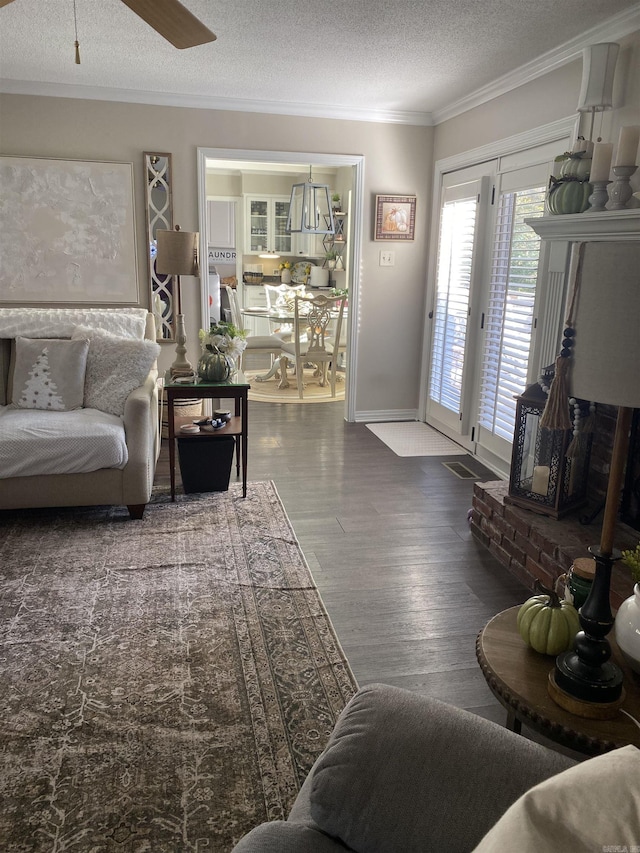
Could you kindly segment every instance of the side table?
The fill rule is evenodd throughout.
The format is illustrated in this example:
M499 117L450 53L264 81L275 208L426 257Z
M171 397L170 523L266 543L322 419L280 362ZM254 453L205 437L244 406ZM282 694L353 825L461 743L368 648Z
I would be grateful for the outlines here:
M548 694L548 677L554 666L554 658L537 653L526 645L518 633L516 620L519 606L500 612L480 631L476 644L477 659L490 689L507 711L507 727L519 733L522 722L557 743L588 755L596 755L629 744L640 747L640 728L623 711L627 712L640 722L640 677L631 670L623 659L613 637L608 637L612 650L612 658L623 670L626 697L621 709L612 720L592 720L576 716L557 705Z
M201 398L205 399L232 398L236 402L234 415L226 426L216 431L203 433L207 438L234 435L236 439L236 468L238 475L242 469L243 497L246 497L247 489L248 425L248 393L250 385L244 381L234 382L208 382L178 383L167 380L163 386L166 393L169 447L169 458L171 493L171 500L175 502L175 456L176 420L174 410L174 399L186 399ZM197 440L198 435L188 437Z

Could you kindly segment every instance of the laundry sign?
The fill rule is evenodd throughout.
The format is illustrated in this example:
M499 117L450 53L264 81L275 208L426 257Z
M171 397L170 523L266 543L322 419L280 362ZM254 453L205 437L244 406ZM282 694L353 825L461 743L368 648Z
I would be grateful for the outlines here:
M236 261L236 249L208 247L208 260L213 263L217 262L222 263L231 263Z

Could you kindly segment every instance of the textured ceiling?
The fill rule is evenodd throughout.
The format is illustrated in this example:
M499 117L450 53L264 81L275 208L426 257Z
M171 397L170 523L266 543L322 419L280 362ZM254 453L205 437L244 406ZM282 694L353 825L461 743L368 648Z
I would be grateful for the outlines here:
M16 0L0 10L0 73L5 91L18 91L15 81L155 93L158 101L167 94L203 99L245 101L248 109L264 103L265 111L295 112L302 104L323 114L368 110L384 114L403 113L431 114L573 40L619 14L640 9L640 3L621 0L384 0L183 0L184 4L219 37L216 42L181 51L171 46L119 0L75 0L82 65L74 65L74 0Z

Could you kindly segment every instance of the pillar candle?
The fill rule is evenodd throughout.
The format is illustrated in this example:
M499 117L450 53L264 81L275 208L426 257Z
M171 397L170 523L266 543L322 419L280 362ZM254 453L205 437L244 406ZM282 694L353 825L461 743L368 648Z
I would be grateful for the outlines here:
M640 127L636 126L626 126L620 128L618 147L614 166L632 166L637 164L637 159L638 147L640 140Z
M534 494L547 495L548 491L550 475L550 466L534 466L531 490Z
M610 172L613 148L613 143L595 142L590 177L590 182L603 181L608 181Z

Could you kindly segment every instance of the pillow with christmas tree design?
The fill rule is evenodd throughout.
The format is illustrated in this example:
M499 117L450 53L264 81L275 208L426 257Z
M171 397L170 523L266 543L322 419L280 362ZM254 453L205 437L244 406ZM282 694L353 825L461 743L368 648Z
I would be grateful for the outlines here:
M16 337L12 400L13 405L20 408L62 411L77 409L83 406L85 375L89 344L89 340L35 339Z

